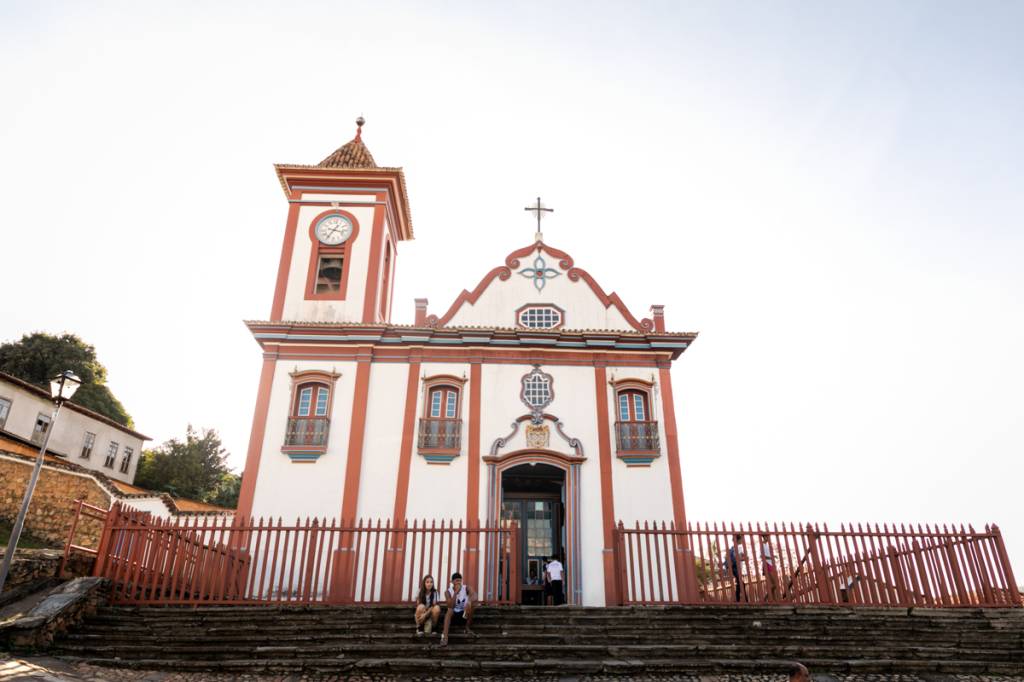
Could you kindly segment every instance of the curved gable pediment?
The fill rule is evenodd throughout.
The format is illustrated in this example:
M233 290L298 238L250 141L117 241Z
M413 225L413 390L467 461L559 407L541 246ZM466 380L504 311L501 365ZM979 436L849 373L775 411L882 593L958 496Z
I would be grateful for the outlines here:
M616 293L607 294L588 272L575 266L571 255L540 242L511 252L505 259L505 264L491 269L472 290L463 290L442 317L430 316L427 322L433 326L479 327L518 327L517 312L530 305L552 305L564 312L564 319L559 326L569 329L601 329L649 332L655 327L650 319L637 320Z

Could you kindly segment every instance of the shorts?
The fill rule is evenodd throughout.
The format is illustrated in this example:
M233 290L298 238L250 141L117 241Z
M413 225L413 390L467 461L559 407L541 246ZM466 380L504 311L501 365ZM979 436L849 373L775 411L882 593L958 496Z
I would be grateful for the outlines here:
M452 611L451 626L467 626L467 621L465 615L463 611Z

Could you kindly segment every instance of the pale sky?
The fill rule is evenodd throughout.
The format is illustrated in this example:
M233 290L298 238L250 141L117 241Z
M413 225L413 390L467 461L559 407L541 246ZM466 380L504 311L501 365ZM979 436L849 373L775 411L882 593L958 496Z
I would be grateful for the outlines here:
M416 237L398 250L394 321L412 322L414 297L426 296L437 313L534 233L524 206L539 194L556 209L544 235L642 317L651 303L665 304L668 328L702 333L673 369L688 517L695 520L793 520L1000 523L1024 581L1024 352L1024 4L1018 2L694 3L374 3L0 3L0 284L0 341L38 330L75 332L96 346L114 392L155 443L183 434L187 423L218 429L237 469L244 462L261 360L243 320L268 317L287 207L271 163L315 163L353 136L355 116L366 115L364 138L379 164L405 167Z

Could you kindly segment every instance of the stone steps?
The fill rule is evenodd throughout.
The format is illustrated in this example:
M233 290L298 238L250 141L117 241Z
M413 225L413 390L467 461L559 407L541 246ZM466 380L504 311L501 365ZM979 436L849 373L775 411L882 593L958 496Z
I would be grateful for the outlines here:
M777 644L768 646L719 644L594 644L482 642L475 640L471 651L450 647L437 652L438 658L453 657L475 660L529 660L558 656L575 659L614 658L666 658L731 657L760 658L779 655L818 658L839 654L849 656L854 653L869 658L895 658L913 660L946 660L961 658L1002 662L1017 661L1024 667L1024 655L998 648L926 647L915 645L845 648L837 649L835 645ZM403 655L413 656L431 652L437 646L434 640L429 642L353 642L285 644L264 645L243 648L222 644L162 645L66 643L60 648L65 653L85 656L135 658L153 658L173 654L178 657L209 660L232 659L245 652L255 658L346 658L368 656Z
M76 660L131 668L232 673L414 675L433 674L477 676L512 674L606 675L747 673L783 670L786 661L799 659L823 672L974 674L1009 674L1024 671L1024 610L939 609L933 610L766 607L570 608L519 607L483 608L474 622L475 639L454 630L449 648L439 648L437 636L415 637L408 607L114 607L105 607L55 644L54 653Z

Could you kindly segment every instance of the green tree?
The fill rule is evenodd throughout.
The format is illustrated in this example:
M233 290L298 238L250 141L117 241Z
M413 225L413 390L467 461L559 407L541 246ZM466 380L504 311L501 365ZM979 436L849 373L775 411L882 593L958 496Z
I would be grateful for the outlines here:
M227 452L223 449L221 439L214 429L204 429L199 433L189 424L184 441L174 437L156 448L144 451L137 470L135 483L140 486L182 497L218 504L232 500L232 493L236 502L238 486L233 479L240 478L230 472L226 464Z
M242 476L228 472L222 475L220 482L213 497L206 501L212 504L228 508L236 508L240 492Z
M135 423L122 404L110 391L106 385L107 370L97 359L95 349L76 335L67 333L58 336L41 332L24 335L19 341L0 344L0 370L49 390L49 380L65 370L70 370L79 376L83 383L74 396L72 402L101 414L126 427L133 428Z

